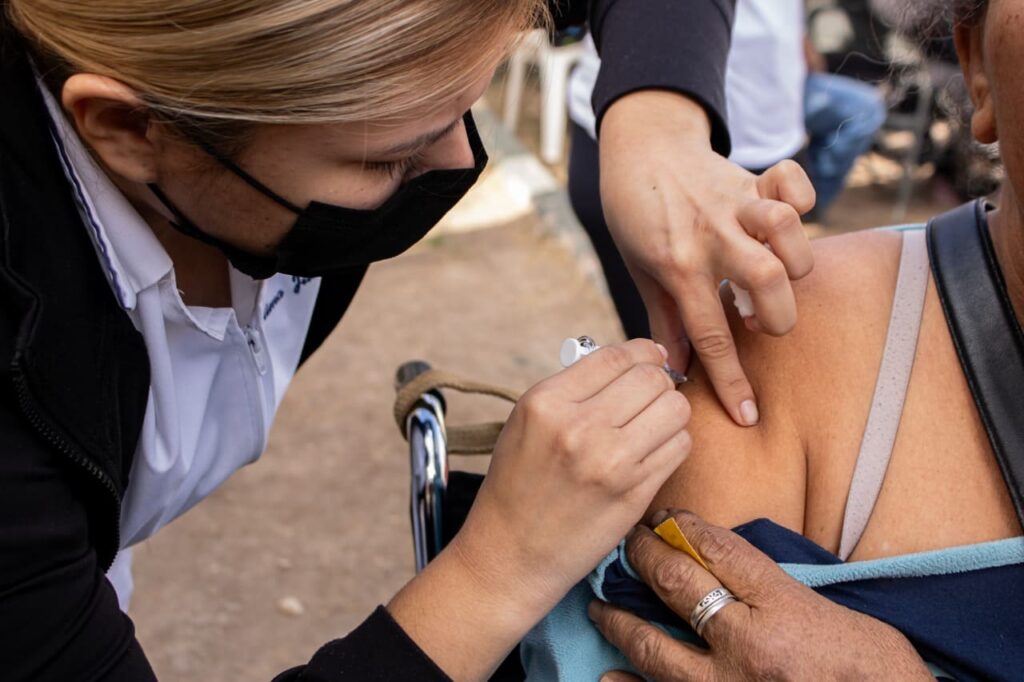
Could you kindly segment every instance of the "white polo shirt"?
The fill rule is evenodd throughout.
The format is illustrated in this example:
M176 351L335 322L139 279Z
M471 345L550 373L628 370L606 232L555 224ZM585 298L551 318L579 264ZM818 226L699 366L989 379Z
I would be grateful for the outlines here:
M88 152L55 100L40 82L51 117L53 137L87 229L114 296L143 337L150 362L151 382L144 420L121 513L121 549L145 539L203 499L241 467L256 460L265 448L272 421L285 391L296 370L321 281L278 274L260 283L230 267L232 308L214 308L185 305L177 288L173 263L149 227ZM117 591L123 609L131 591L130 552L122 551L108 574Z
M734 147L729 160L747 168L764 168L796 154L805 143L804 98L807 70L804 48L805 23L804 0L737 0L731 46L728 58L725 83L730 135Z

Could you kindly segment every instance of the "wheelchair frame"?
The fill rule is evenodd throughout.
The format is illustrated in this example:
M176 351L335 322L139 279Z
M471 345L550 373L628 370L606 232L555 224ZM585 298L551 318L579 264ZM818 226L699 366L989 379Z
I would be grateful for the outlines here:
M404 424L408 443L411 476L410 493L410 515L412 528L416 571L419 572L440 553L444 545L442 520L443 506L447 492L449 471L445 422L446 403L439 391L430 390L420 395ZM399 367L396 376L396 388L400 388L430 368L426 362L412 360Z

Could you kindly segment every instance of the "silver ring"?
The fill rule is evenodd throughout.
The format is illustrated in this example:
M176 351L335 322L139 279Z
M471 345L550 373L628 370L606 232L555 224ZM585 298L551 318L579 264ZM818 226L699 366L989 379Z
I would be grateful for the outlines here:
M725 587L720 587L712 590L703 597L696 605L691 614L690 620L692 624L700 614L709 605L720 597L731 594Z
M711 591L700 600L692 612L690 620L691 624L698 636L702 636L704 628L711 618L727 605L738 601L728 589L721 587Z
M695 630L698 635L703 637L703 631L705 627L715 614L730 604L735 603L739 603L737 599L731 596L727 596L715 602L704 612L703 617L696 625Z

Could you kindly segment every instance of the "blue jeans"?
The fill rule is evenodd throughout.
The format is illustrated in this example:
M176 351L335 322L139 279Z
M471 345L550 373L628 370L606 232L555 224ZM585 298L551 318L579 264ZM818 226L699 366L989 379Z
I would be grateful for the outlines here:
M858 156L869 149L877 131L886 119L886 108L882 96L875 87L851 78L831 74L811 73L807 79L805 90L805 124L809 139L807 154L809 175L817 194L816 212L821 216L842 190L847 176Z

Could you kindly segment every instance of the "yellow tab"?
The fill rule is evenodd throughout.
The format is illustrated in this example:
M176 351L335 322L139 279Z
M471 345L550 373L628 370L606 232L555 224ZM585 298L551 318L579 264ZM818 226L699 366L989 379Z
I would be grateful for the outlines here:
M668 544L673 547L686 553L699 563L704 569L710 571L710 569L696 550L687 539L674 518L669 517L655 528L654 532Z

